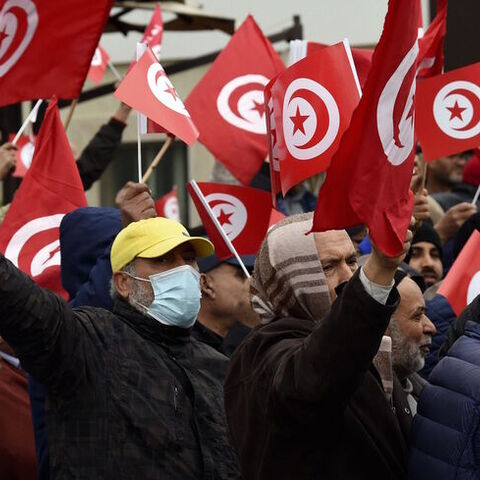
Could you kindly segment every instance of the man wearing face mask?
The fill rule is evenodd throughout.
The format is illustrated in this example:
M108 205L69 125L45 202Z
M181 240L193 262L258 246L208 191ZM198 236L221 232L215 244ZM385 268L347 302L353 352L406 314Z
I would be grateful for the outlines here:
M178 223L164 218L150 218L130 224L119 233L112 246L111 257L114 304L113 311L89 307L74 309L56 295L39 287L0 254L0 333L14 348L24 368L47 388L47 419L51 478L67 478L224 479L239 478L236 456L228 441L223 402L222 384L228 360L208 346L191 338L190 331L200 308L199 275L195 257L210 255L214 248L208 240L198 237L190 237L186 229Z

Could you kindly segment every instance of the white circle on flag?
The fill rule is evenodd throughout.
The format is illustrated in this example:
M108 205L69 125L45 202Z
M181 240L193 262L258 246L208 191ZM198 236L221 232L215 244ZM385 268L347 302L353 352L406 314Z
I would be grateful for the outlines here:
M223 86L217 98L217 110L224 120L236 127L252 133L261 134L266 134L266 126L264 110L264 88L267 84L269 80L264 76L259 74L247 74L233 79Z
M205 199L223 229L230 240L233 241L243 230L247 222L248 215L245 205L236 197L228 194L220 193L213 193L206 196Z
M286 91L283 103L282 119L285 142L290 154L299 160L309 160L322 154L329 149L337 137L340 125L340 115L337 103L331 93L322 85L308 78L298 78L291 82ZM319 125L317 114L321 108L325 108L328 116L328 125L326 129L324 125Z
M480 293L480 270L473 275L473 276L468 287L467 294L467 305L471 303Z
M407 85L405 82L406 77L414 66L419 52L418 42L416 39L415 42L402 60L397 68L385 85L380 96L377 107L377 129L384 152L389 162L394 166L399 166L409 157L413 150L414 144L414 99L416 87L416 75L413 71L411 82ZM395 125L394 112L401 92L405 92L409 92L406 97L405 105L400 105L401 115L399 121Z
M164 70L161 65L157 63L153 63L149 68L147 74L147 79L150 90L159 101L166 107L174 111L187 117L191 117L190 116L172 84L166 75Z
M30 167L33 157L35 146L32 142L28 142L21 148L20 153L20 157L22 162L27 169Z
M30 221L17 230L10 240L5 250L5 257L9 259L16 267L19 267L19 256L25 244L33 237L37 234L48 230L58 228L65 214L55 214L50 216L40 217ZM59 246L59 240L55 241L38 249L31 262L30 269L32 277L38 276L47 268L51 266L59 266L61 262L60 251L54 252Z
M164 209L164 213L165 217L174 220L179 221L180 219L179 210L179 206L177 197L173 196L172 196L165 202Z
M35 4L30 0L8 0L3 6L0 12L0 78L7 73L23 54L31 41L37 28L39 19L37 10ZM24 32L22 37L19 36Z
M433 105L433 112L436 123L443 133L453 138L462 140L472 138L480 133L480 87L472 82L466 81L454 81L442 87L435 97Z

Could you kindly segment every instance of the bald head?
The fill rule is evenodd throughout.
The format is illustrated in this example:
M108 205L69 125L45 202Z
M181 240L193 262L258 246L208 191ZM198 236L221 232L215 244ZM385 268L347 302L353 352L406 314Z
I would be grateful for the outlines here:
M325 232L318 232L314 233L314 239L320 261L325 274L331 300L335 300L336 296L335 288L342 283L350 279L357 268L357 254L354 246L350 238L345 230L330 230Z

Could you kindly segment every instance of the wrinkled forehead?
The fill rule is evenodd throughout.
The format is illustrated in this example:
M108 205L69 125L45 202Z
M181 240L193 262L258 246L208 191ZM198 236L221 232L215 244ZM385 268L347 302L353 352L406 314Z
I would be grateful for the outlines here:
M355 248L350 238L345 230L330 230L323 232L314 232L314 238L315 244L320 261L323 259L333 257L333 258L348 257L356 252Z

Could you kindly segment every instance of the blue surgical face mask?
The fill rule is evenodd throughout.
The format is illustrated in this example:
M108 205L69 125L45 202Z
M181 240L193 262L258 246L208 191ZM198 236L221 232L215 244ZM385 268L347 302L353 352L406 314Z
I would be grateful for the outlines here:
M143 281L150 281L154 292L154 299L151 305L148 307L141 305L149 315L157 320L162 324L184 328L190 328L194 324L200 309L201 292L200 285L200 275L195 269L188 265L184 265L170 270L149 276L149 280L127 274L133 278Z

